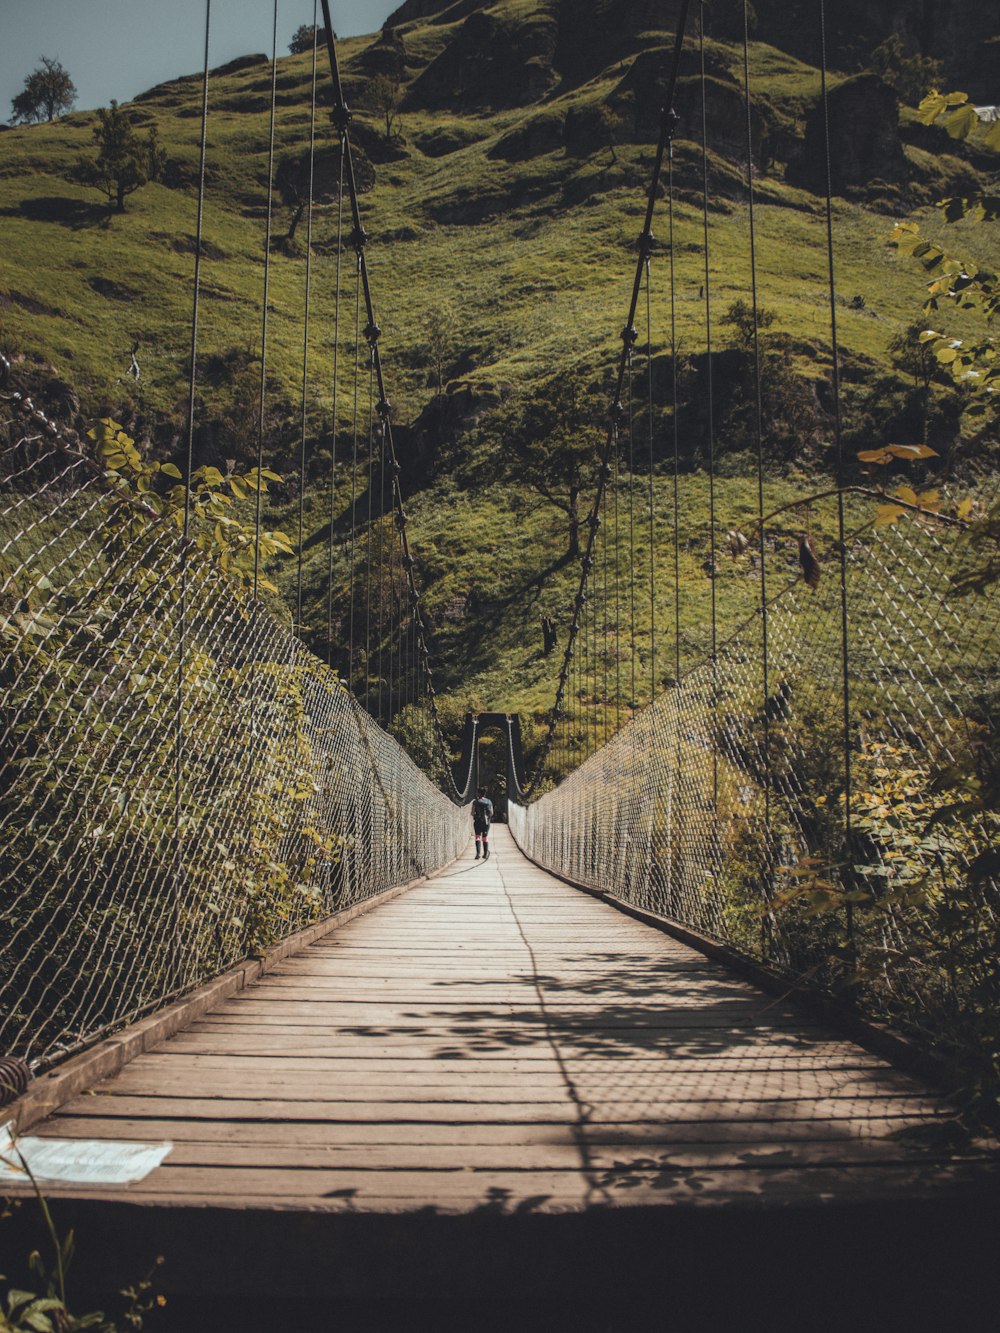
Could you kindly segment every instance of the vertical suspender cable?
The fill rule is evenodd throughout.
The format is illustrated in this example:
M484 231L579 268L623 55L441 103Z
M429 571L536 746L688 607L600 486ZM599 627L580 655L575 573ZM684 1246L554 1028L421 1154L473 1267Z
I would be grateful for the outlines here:
M348 678L349 683L354 681L356 630L355 625L356 609L357 517L358 435L360 376L360 303L361 295L360 256L357 261L356 280L353 386L351 490L351 524L349 570L349 655Z
M176 969L178 959L181 899L184 869L182 826L183 738L185 695L184 685L187 625L187 597L191 518L191 486L194 457L194 434L202 249L206 173L211 0L206 0L199 173L190 347L190 363L187 424L185 495L179 577L180 585L177 666L175 733L175 797L174 820L176 867L172 913L171 945Z
M371 352L369 364L367 463L367 518L365 552L365 707L371 713L371 625L373 558L373 501L374 479L374 360Z
M709 469L709 489L711 621L712 704L715 724L714 731L718 734L718 697L716 551L714 391L712 332L709 219L709 174L707 136L707 104L704 38L705 16L705 0L700 0L699 46L700 68L703 185L704 300L705 308L707 417ZM713 741L712 752L713 782L713 810L718 811L718 747Z
M339 399L339 366L341 283L343 238L344 144L341 136L338 193L337 248L335 291L333 369L333 410L329 499L330 509L328 538L327 639L327 662L331 667L333 662L333 595L337 449L337 430ZM346 675L350 678L350 667Z
M609 667L610 659L609 588L607 503L606 494L602 498L601 528L603 576L603 686L604 722L603 736L604 744L608 742L610 734L610 700Z
M681 736L680 713L682 682L681 669L681 640L679 551L680 547L679 529L680 453L676 287L673 162L673 148L672 144L668 161L668 240L669 256L672 437L673 468L672 489L674 632L675 765L674 770L675 796L673 811L674 827L667 828L670 841L669 860L669 892L673 911L678 891L676 852L679 833L675 835L674 828L683 828L681 800Z
M256 453L257 483L255 495L255 543L253 585L253 597L257 599L260 573L260 548L262 513L262 478L264 443L264 425L266 390L270 268L273 210L273 186L276 104L278 0L274 0L272 23L271 91L270 110L268 162L268 191L266 216L264 274L261 325L261 367L260 371Z
M647 404L648 426L648 516L649 550L649 602L650 624L650 702L656 698L656 636L657 632L655 588L655 501L654 478L654 414L651 297L651 255L646 255L646 322L647 344Z
M595 566L595 559L592 555L592 587L593 591L592 614L592 647L594 751L601 747L601 709L599 631L599 608L601 595L600 572Z
M630 348L628 359L627 387L628 435L628 507L629 555L630 638L631 645L630 660L630 708L633 712L637 705L636 678L636 659L637 655L636 626L635 528L634 517L635 466L634 449L634 357Z
M377 714L380 722L384 724L383 705L383 688L385 672L385 601L384 582L386 557L384 524L385 504L385 449L384 432L379 433L379 493L378 516L377 579L377 627L376 632L377 654L378 705Z
M841 389L836 305L830 137L827 74L826 19L824 0L819 0L821 56L821 95L824 137L826 198L826 219L834 413L835 459L838 492L838 536L840 567L841 647L843 681L842 711L844 799L845 863L849 863L852 855L852 784L849 657L846 524L843 489L846 483L844 464L842 434ZM846 928L848 939L853 940L853 905L849 901L846 905Z
M297 591L297 630L300 635L304 627L303 614L304 506L307 463L307 406L309 345L311 302L311 274L316 123L317 67L316 21L318 0L314 0L311 84L307 219L301 400L301 424L298 517Z
M774 861L771 824L771 795L769 679L769 636L764 519L763 464L763 410L756 249L755 200L752 131L748 0L743 0L743 47L747 166L749 238L753 331L753 351L755 394L754 428L757 474L759 584L762 640L762 695L763 743L762 752L764 779L765 842L764 887L765 899L769 900ZM761 919L763 952L768 953L769 915L765 912Z
M615 634L615 731L620 730L621 722L621 588L620 485L620 443L617 425L614 430L613 497L614 547L614 610Z
M674 675L676 688L680 688L681 672L680 590L679 563L679 500L680 454L676 314L676 277L674 219L673 150L671 146L668 168L668 182L670 313L673 482L672 495L673 507L674 601Z

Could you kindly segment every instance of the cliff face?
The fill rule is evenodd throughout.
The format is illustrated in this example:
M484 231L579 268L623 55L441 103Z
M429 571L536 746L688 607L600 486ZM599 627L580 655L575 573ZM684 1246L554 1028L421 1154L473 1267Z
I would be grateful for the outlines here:
M490 150L490 157L516 163L560 150L582 158L626 142L656 141L674 28L681 0L455 0L407 0L388 21L380 46L401 53L406 32L437 33L432 58L414 62L404 101L409 110L487 112L525 107L529 114ZM831 182L836 193L889 209L926 202L921 161L901 140L896 90L871 71L873 50L892 36L899 37L903 57L924 56L942 62L946 86L967 91L975 102L1000 102L1000 0L840 0L826 7L826 60L830 75ZM780 69L775 80L757 79L751 113L753 154L761 171L775 167L791 183L821 194L825 191L824 131L816 100L821 55L820 0L756 0L748 9L752 38L775 49L761 56L762 67ZM743 0L715 0L706 6L706 111L712 152L741 171L746 152L741 45L744 32ZM701 131L701 56L694 40L683 49L674 105L679 117L678 139L698 142ZM939 192L972 170L941 130L932 130L917 147L948 160L934 186ZM578 96L593 82L610 78L616 85L596 98ZM700 5L690 5L689 33L696 36ZM724 168L714 186L724 194L728 188Z
M556 42L556 24L544 11L521 20L509 20L480 10L469 15L443 50L413 82L408 95L412 103L430 109L453 107L463 109L512 107L529 104L543 97L553 82L553 58Z
M827 58L831 68L847 74L863 71L874 48L894 34L899 34L907 52L941 59L948 84L965 89L975 101L1000 102L1000 0L842 0L827 9ZM555 25L555 44L551 54L551 66L560 78L571 83L585 80L643 44L643 34L671 28L680 9L679 0L537 0L536 20L548 16ZM819 65L821 53L818 0L756 0L751 6L752 36L811 65ZM494 0L408 0L388 19L388 26L428 20L450 25L475 16L494 20L503 7ZM722 40L741 40L744 14L740 0L716 0L707 10L707 32Z
M1000 74L994 46L992 62L984 59L983 45L1000 34L1000 0L905 0L841 0L827 11L827 57L832 68L851 73L863 69L872 50L896 32L909 53L935 57L943 62L946 81L969 92L975 100L1000 100ZM755 37L816 66L821 59L817 0L757 0Z

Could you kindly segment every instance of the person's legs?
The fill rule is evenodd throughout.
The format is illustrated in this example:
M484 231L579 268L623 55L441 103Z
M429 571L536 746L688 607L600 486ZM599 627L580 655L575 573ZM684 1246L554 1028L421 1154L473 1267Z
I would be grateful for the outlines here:
M489 855L488 832L482 836L483 850L483 858L488 859Z
M475 835L476 848L475 855L475 859L480 859L482 836L478 831Z

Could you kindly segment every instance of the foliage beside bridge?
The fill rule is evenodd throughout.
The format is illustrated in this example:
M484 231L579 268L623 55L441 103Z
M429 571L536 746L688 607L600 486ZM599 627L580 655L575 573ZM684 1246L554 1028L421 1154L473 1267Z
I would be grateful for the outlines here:
M331 671L223 570L214 514L201 513L186 544L178 532L176 494L128 463L131 442L109 430L100 432L103 469L84 451L60 443L23 439L0 454L4 506L0 563L0 886L0 1042L5 1050L43 1061L73 1049L326 915L434 868L455 854L465 833L462 817L366 713ZM122 470L145 481L137 494L122 484Z
M836 579L824 578L817 590L772 572L768 610L768 676L765 683L761 620L755 617L639 714L554 790L515 816L514 831L529 853L551 868L683 923L777 966L800 983L820 987L909 1033L941 1058L973 1113L995 1121L1000 1075L996 938L1000 913L996 755L1000 746L1000 689L996 672L997 585L955 594L971 555L967 538L927 516L893 526L861 526L850 540L847 593L850 615L847 654L850 707L845 735L843 660L838 637L839 599ZM583 736L588 726L586 696L571 696L569 729Z

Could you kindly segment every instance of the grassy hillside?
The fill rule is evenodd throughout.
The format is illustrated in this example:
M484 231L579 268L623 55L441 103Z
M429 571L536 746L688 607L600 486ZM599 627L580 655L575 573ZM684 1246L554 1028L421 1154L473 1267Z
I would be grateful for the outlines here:
M557 512L526 487L501 482L489 415L501 404L528 400L568 371L598 379L617 354L653 148L659 70L669 34L626 22L614 48L567 38L566 6L527 0L475 6L406 5L394 35L345 41L341 53L355 125L371 271L418 557L449 716L472 703L540 716L551 702L557 658L540 656L540 615L564 616L577 575L556 560L566 540ZM139 128L155 125L169 160L165 178L130 197L125 215L109 214L98 194L77 180L79 164L92 150L93 115L71 115L51 125L8 129L0 136L0 200L5 242L0 282L0 347L39 391L74 416L68 385L79 400L78 424L110 411L164 455L176 452L185 401L196 207L200 79L190 75L149 91L128 108ZM262 56L212 74L199 365L199 461L249 460L256 433L268 171L269 63ZM810 438L769 461L768 503L785 504L828 464L830 335L824 202L809 190L803 155L819 87L818 70L776 46L752 44L759 300L776 315L771 337L814 405ZM906 377L893 376L890 344L920 313L920 275L885 245L892 217L921 206L928 235L941 230L932 199L975 181L984 163L903 111L900 125L882 124L888 178L844 179L834 207L839 328L856 431L895 429L897 418L874 410L870 385L883 378L882 398L905 397ZM322 631L327 597L326 483L333 426L343 461L352 394L354 277L350 251L343 265L339 403L332 402L337 150L324 110L319 119L308 376L309 491L306 497L305 632ZM739 93L743 51L731 42L707 40L711 192L709 275L717 348L734 342L719 318L749 284L748 218ZM275 192L267 361L268 459L286 472L294 467L303 356L306 222L288 240L295 200ZM706 312L696 80L689 60L678 92L681 123L675 162L678 341L692 375L703 372ZM694 657L705 648L707 519L702 420L685 420L682 534L686 650ZM279 61L276 154L280 180L299 178L308 144L311 54ZM756 501L745 453L725 451L717 505L719 531L752 515ZM832 132L840 148L869 133L851 68L831 80L844 99ZM377 68L399 73L404 96L392 139L366 102ZM663 438L657 447L653 544L662 555L672 539L669 467ZM662 252L652 264L653 357L669 348L668 262ZM747 614L748 580L735 566L716 579L723 628ZM340 624L347 597L346 488L337 500L336 603ZM959 228L950 241L990 258L989 237ZM446 393L438 393L428 333L435 323L444 364ZM674 594L666 579L654 590L659 624L665 623ZM298 507L293 483L277 499L286 527ZM648 589L637 623L648 639ZM135 343L141 379L128 376ZM321 60L321 98L330 98Z

